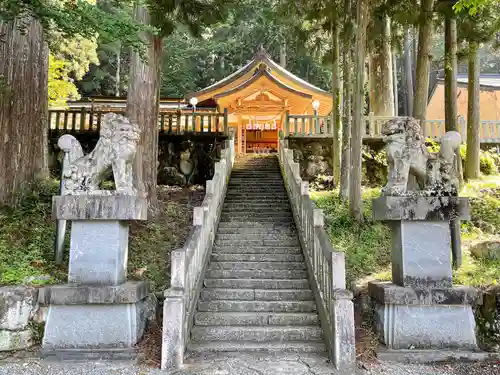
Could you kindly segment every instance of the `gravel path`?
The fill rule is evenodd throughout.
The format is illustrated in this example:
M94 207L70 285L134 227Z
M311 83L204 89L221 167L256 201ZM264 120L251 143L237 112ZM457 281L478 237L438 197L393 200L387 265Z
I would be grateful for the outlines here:
M34 358L8 359L0 362L0 375L329 375L471 375L500 375L500 363L483 364L479 363L457 363L428 366L420 365L410 365L395 363L384 363L362 364L355 374L334 371L331 366L324 357L313 355L303 355L271 356L240 354L234 355L212 355L188 359L184 369L172 372L167 372L156 369L134 365L130 363L120 362L67 362L63 363L42 361Z

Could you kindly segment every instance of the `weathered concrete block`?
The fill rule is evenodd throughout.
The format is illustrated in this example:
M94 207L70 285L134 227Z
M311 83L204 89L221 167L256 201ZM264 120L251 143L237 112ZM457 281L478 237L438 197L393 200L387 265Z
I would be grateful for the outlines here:
M383 196L373 200L373 219L383 221L421 221L425 220L430 221L448 221L455 218L465 220L470 220L470 206L468 198L458 197L427 197L415 195L413 196Z
M392 281L400 286L423 287L452 287L451 241L449 221L396 221L391 223L392 235Z
M149 284L145 282L135 281L129 281L125 283L115 286L96 286L72 284L60 285L56 285L47 287L48 291L48 300L50 305L74 305L97 304L127 304L139 302L148 296L149 290Z
M33 345L32 332L29 328L24 330L18 331L0 330L0 351L10 351L27 349Z
M53 218L60 220L147 220L147 198L133 195L127 195L111 194L109 195L75 195L53 196Z
M13 286L15 287L0 287L0 330L8 330L12 331L25 329L38 308L38 290L35 288ZM5 339L7 343L11 336L11 335L6 334Z
M127 274L128 246L128 236L129 228L126 222L114 220L106 221L82 221L78 220L72 222L71 232L70 255L68 281L71 283L76 283L94 285L117 285L125 282Z
M382 305L376 301L375 308L376 329L382 342L390 349L477 349L477 345L475 333L475 321L471 305Z
M457 286L450 288L416 288L402 287L391 282L385 282L375 281L368 284L368 290L369 296L381 304L418 305L433 305L437 304L450 305L482 305L482 295L478 289L466 286Z
M44 350L71 349L99 349L130 348L139 342L144 332L147 320L151 313L150 306L145 299L136 303L111 305L51 305L49 308L42 346Z

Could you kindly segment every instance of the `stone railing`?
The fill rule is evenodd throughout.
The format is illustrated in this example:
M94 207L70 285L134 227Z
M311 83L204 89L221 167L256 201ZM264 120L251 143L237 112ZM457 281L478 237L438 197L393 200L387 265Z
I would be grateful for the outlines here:
M299 164L293 161L293 150L287 148L286 140L280 140L279 155L280 164L300 240L306 261L310 281L324 332L325 340L329 354L333 363L337 369L348 368L354 366L356 357L355 344L354 311L351 292L346 289L344 253L335 251L324 228L324 215L322 210L316 208L314 202L310 199L308 182L302 181L300 175Z
M171 252L171 279L170 288L165 291L165 296L163 318L163 329L162 358L161 362L162 368L177 368L182 365L185 348L188 342L190 332L193 322L193 318L202 286L205 273L210 256L227 188L227 185L235 158L234 137L226 141L226 147L222 151L221 160L215 164L215 171L213 179L206 182L206 194L201 207L195 207L193 215L193 227L183 248Z

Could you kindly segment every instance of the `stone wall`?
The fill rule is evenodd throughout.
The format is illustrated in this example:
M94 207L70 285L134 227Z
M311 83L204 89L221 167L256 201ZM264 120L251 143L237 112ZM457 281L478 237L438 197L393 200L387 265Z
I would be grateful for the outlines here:
M164 135L159 138L158 163L158 184L163 185L177 185L182 186L196 184L205 184L205 182L213 177L215 162L220 161L220 154L224 140L206 136L196 136L192 137L182 136L168 136ZM50 141L49 148L49 166L52 174L55 178L59 178L62 158L62 154L56 143ZM96 143L97 139L93 139L86 136L77 136L77 139L80 141L85 154L91 151ZM182 172L187 172L187 176Z
M301 178L312 183L312 187L323 187L330 190L334 186L329 186L327 176L332 176L332 139L294 138L296 139L289 139L289 148L294 150L294 161L299 163L300 167ZM363 163L362 167L363 179L362 183L366 186L383 186L387 181L387 165L382 143L373 143L363 145Z

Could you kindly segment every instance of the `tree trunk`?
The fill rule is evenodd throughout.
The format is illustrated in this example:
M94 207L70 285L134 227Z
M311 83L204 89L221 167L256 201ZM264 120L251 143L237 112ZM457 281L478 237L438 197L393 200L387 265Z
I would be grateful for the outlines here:
M375 116L394 116L394 97L393 88L392 59L391 40L390 19L386 15L382 20L383 23L382 28L383 31L375 43L375 50L370 56L370 72L369 76L370 88L369 92L371 109Z
M405 27L404 32L404 72L403 76L405 80L406 87L405 89L406 93L405 98L405 107L407 116L411 116L413 112L414 93L412 61L411 52L411 47L410 32L408 27Z
M456 19L452 16L447 15L445 18L445 131L459 131L458 121L457 104L457 34ZM457 174L461 185L463 182L463 169L461 156L459 152L457 154Z
M457 70L457 38L456 19L447 15L445 18L445 127L446 131L458 131L457 106L457 80L456 76Z
M342 136L341 174L340 177L340 197L342 201L348 201L349 197L350 156L351 146L352 103L352 67L353 55L351 38L347 36L344 41L343 62L343 80L344 84L343 105Z
M480 64L477 43L469 43L468 83L468 102L467 125L467 141L466 164L466 176L467 180L476 179L480 176L480 139L479 135L480 125L480 87L479 83L480 71Z
M413 117L420 120L421 122L425 121L428 101L429 78L430 64L431 41L432 35L432 21L434 0L421 0L420 19L417 62L416 77L416 87L413 105Z
M37 178L48 177L48 48L43 38L42 27L38 21L33 19L18 19L11 22L0 22L0 100L0 204L12 205L16 204L16 193L28 187Z
M283 41L280 47L280 66L284 68L286 68L287 58L287 50L286 41L284 38Z
M392 56L392 61L393 67L392 65L393 81L393 85L394 107L394 115L397 116L399 115L399 109L398 80L398 72L397 55L395 51L393 51Z
M115 85L116 87L115 92L115 96L118 97L120 96L120 87L121 81L120 77L121 73L121 44L119 44L118 49L116 56L117 60L116 65L116 72L115 79L116 83Z
M355 83L353 91L354 111L353 122L351 132L351 165L349 201L350 211L355 220L361 221L363 218L361 180L362 174L362 152L362 128L365 124L364 119L364 82L366 47L366 31L368 22L369 0L358 0L357 5L357 23L356 42Z
M157 209L157 189L158 137L158 125L160 74L160 64L162 44L162 39L148 33L144 38L148 44L147 49L147 62L143 61L137 52L132 52L130 70L130 75L127 100L127 116L134 122L138 124L141 130L141 136L134 163L134 170L137 189L147 195L149 206L149 216L154 216ZM135 20L147 24L151 21L147 7L136 5L134 12Z
M339 184L340 177L341 151L340 131L341 123L341 101L340 78L340 63L339 40L339 36L340 28L337 20L332 27L332 81L333 103L331 116L333 127L332 161L334 184Z

